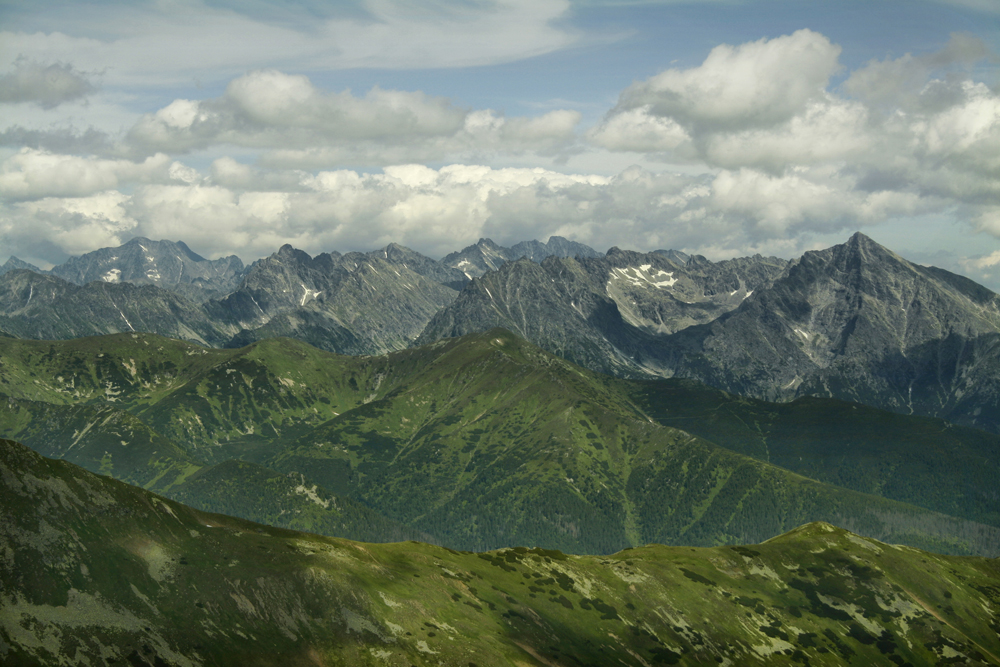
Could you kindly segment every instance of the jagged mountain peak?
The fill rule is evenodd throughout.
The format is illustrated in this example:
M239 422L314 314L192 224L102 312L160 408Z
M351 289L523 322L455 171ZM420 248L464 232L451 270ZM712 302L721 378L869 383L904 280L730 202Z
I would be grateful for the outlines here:
M867 236L860 232L856 232L846 242L832 246L824 250L813 251L805 253L802 257L828 257L841 264L848 267L853 263L857 266L863 263L874 264L889 262L896 264L900 263L910 265L911 263Z
M182 241L154 240L137 235L120 246L103 248L72 258L48 272L77 285L84 285L90 282L152 284L169 290L198 302L202 302L231 290L239 283L245 269L241 260L234 255L216 260L208 260L195 253Z
M686 265L691 258L691 256L684 252L672 249L662 249L653 251L654 254L658 254L666 257L680 266Z
M14 270L28 270L37 273L43 273L42 269L30 263L24 261L17 257L12 255L0 268L0 276Z
M549 257L601 257L602 255L588 246L557 236L550 236L547 243L536 240L520 242L509 248L497 244L489 238L482 238L475 244L448 255L440 261L445 265L460 270L469 278L478 277L489 271L496 271L506 263L525 257L534 262L539 263Z
M296 248L291 245L286 243L279 248L278 251L271 256L274 257L284 259L289 258L298 261L308 262L313 259L311 255L302 250Z

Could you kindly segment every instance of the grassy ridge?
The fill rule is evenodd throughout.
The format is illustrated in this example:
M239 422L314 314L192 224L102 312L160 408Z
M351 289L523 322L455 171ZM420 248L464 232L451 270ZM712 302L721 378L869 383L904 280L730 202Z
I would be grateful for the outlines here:
M122 483L90 474L68 463L45 459L21 446L0 441L0 502L10 510L0 524L5 556L0 561L0 588L7 613L0 616L5 665L72 665L80 662L197 665L508 665L595 664L654 665L740 664L749 665L939 664L1000 665L1000 571L996 560L943 556L880 543L825 524L810 524L759 546L703 548L647 546L602 557L569 556L554 550L518 548L475 554L415 543L372 545L269 528L225 516L205 514Z
M106 403L65 405L14 398L0 394L0 433L31 443L35 450L46 456L68 460L93 471L112 476L137 485L164 491L181 482L189 475L202 468L203 464L174 442L159 435L141 420L128 412Z
M955 553L1000 553L1000 529L808 479L654 420L647 386L594 374L542 351L506 331L496 330L379 357L341 357L290 340L269 340L238 350L212 350L152 336L129 335L67 342L0 341L1 385L13 395L68 404L78 400L98 408L111 399L158 435L182 446L189 460L211 464L237 459L270 469L228 464L209 474L184 469L183 485L144 484L200 506L234 512L246 517L326 532L342 518L295 524L285 506L291 497L301 518L317 512L306 496L266 481L300 475L303 484L362 504L398 524L457 548L484 549L518 545L536 545L576 552L605 553L650 542L704 545L757 542L811 520L840 523L870 536ZM74 459L98 471L104 455L98 442L89 461ZM223 471L244 495L219 492ZM35 447L34 433L7 430ZM95 436L100 420L93 419L87 438ZM684 404L664 394L661 404ZM374 540L370 531L354 535Z

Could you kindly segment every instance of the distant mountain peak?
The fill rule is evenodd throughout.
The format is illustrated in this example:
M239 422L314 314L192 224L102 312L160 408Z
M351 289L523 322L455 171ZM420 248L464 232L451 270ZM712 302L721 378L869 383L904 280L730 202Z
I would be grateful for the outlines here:
M875 241L861 232L855 232L845 243L839 246L853 253L859 254L864 257L869 258L877 257L881 259L890 257L901 259L893 252Z
M304 263L310 262L313 258L309 254L302 250L295 248L291 245L286 243L280 247L278 251L272 256L280 259L291 260Z
M0 276L13 270L22 269L32 271L38 273L43 273L43 270L34 265L24 261L17 257L12 255L0 268Z

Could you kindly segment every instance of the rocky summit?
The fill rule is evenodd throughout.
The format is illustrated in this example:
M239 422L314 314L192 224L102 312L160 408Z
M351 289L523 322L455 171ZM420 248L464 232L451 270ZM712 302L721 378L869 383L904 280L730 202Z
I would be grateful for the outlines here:
M198 302L226 294L237 286L245 271L242 261L234 255L214 260L208 260L195 253L183 242L159 241L137 237L116 248L103 248L68 260L52 269L51 274L78 285L84 285L91 282L151 284L177 292Z
M559 236L552 236L546 243L536 240L520 242L511 247L500 246L488 238L481 239L475 244L446 256L441 260L441 264L462 271L467 278L479 277L490 271L496 271L505 264L524 258L538 263L551 256L567 258L578 257L600 257L601 253L583 244L571 241Z
M737 393L775 400L808 395L831 396L906 413L939 416L958 423L996 431L1000 428L1000 357L996 343L1000 338L1000 297L978 284L944 270L912 264L858 232L845 244L805 254L768 288L752 295L741 307L715 321L680 332L664 344L672 350L671 370L676 374L695 378Z
M417 344L503 325L548 350L595 370L632 377L688 377L734 393L772 400L789 400L799 396L831 396L904 413L941 417L957 423L998 432L1000 428L1000 347L1000 297L982 286L945 270L913 264L859 233L844 244L808 253L791 263L775 258L752 257L713 263L696 256L680 262L662 253L638 254L613 249L602 259L548 259L541 264L511 263L472 282L451 305L434 315Z

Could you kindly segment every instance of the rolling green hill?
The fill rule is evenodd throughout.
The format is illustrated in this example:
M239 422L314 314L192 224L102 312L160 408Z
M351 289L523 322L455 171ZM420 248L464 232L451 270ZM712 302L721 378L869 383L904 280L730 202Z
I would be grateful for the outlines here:
M812 523L756 546L703 548L646 546L602 557L565 555L559 551L521 547L477 554L412 542L374 545L281 530L196 510L61 461L48 460L14 442L0 440L0 502L6 511L0 525L0 597L0 658L10 667L90 664L171 665L473 665L754 665L1000 665L1000 567L995 559L944 556L880 543L822 523Z
M946 515L910 504L815 481L754 457L754 451L735 451L652 419L648 386L594 374L549 354L501 329L379 357L341 357L289 340L268 340L237 350L213 350L153 336L122 335L63 342L0 340L0 385L28 416L27 400L51 402L30 407L44 420L13 414L2 433L35 447L195 504L272 523L369 539L398 535L402 527L456 548L487 549L521 544L600 554L650 542L702 545L759 542L808 521L826 520L877 538L955 553L1000 553L1000 529L960 514ZM341 532L346 519L321 507L297 486L363 505L354 514L353 532ZM968 445L951 431L945 440L929 434L919 447ZM135 446L121 446L123 424L137 434ZM52 411L63 407L63 422Z

